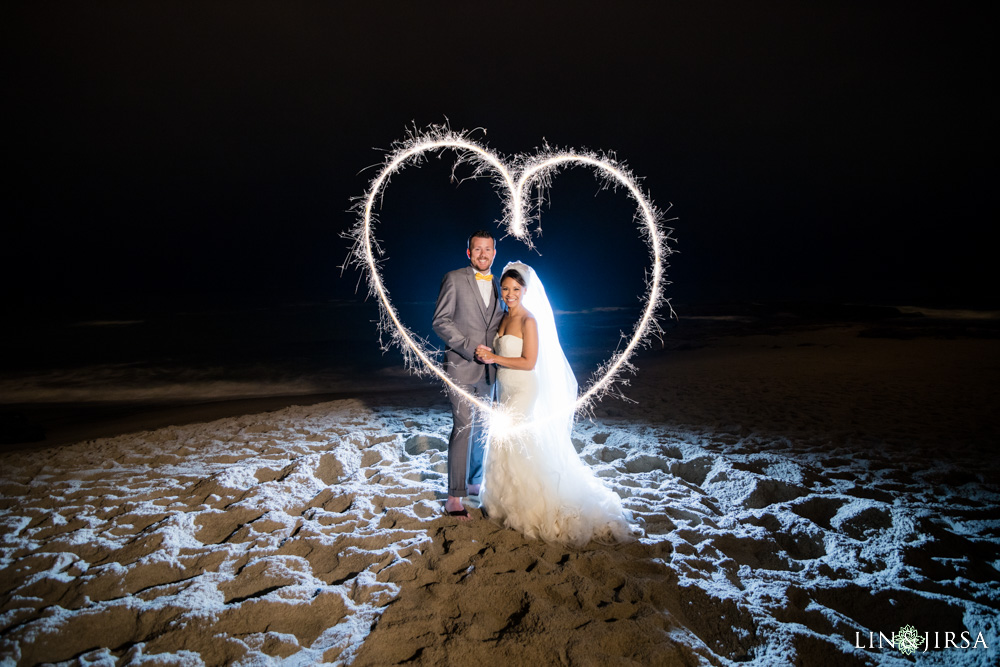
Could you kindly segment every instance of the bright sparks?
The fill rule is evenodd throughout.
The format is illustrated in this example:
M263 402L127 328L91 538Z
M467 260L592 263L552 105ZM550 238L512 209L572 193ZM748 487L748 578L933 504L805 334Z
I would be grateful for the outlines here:
M573 405L567 407L567 413L578 413L612 390L615 382L624 383L622 373L635 370L629 360L639 346L660 330L656 320L656 311L665 301L663 290L669 235L661 226L664 213L655 207L626 166L610 156L587 151L559 150L546 145L534 156L519 155L506 160L470 138L467 132L454 132L446 126L433 126L423 133L412 132L407 139L394 145L370 185L367 194L356 202L359 219L348 236L354 240L348 264L360 268L367 277L369 293L378 299L381 314L380 332L390 339L382 346L396 345L402 351L407 368L417 373L431 372L465 399L490 415L495 428L505 432L511 429L499 406L491 406L458 386L435 360L436 351L401 321L382 280L380 258L382 253L373 231L377 218L374 210L392 176L410 164L420 165L428 154L452 149L458 156L452 172L461 164L470 164L474 169L472 178L490 177L505 204L502 228L529 247L533 247L530 229L533 224L540 233L540 208L554 175L567 166L593 167L604 187L623 188L637 205L635 220L648 245L651 263L642 314L624 348L618 351L596 371L590 384ZM569 415L548 415L546 419L562 419Z

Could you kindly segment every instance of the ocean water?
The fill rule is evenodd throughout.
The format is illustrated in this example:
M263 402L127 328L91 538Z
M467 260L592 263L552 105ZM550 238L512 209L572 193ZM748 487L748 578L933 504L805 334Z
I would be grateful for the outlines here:
M99 318L64 317L24 318L3 332L2 373L0 377L0 404L130 402L153 403L200 402L262 396L277 396L404 388L429 384L406 370L400 350L380 343L377 306L371 301L327 301L272 305L245 305L222 308L132 310ZM620 345L622 335L632 333L639 308L598 308L557 315L565 352L583 380ZM443 347L430 328L434 302L398 304L399 315L413 331L437 348Z
M378 326L379 313L374 301L339 300L280 304L244 304L226 307L162 307L124 309L96 318L51 313L18 319L0 333L0 405L103 403L193 403L265 396L284 396L425 387L436 383L406 371L400 350L380 345ZM789 328L843 322L863 324L861 335L906 339L918 336L970 337L1000 337L1000 312L980 310L808 303L677 306L675 317L667 306L659 311L660 333L649 340L653 348L680 350L703 347L722 336L780 332ZM625 344L641 311L637 307L597 306L578 310L556 312L561 341L581 385L586 385L597 367ZM434 302L407 302L396 305L402 320L417 334L438 348L442 345L430 328Z

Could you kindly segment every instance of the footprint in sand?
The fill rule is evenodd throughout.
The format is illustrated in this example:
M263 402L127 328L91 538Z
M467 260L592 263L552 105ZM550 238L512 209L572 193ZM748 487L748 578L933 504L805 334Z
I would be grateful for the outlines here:
M447 441L437 436L424 434L418 434L410 437L404 442L404 449L407 454L414 456L427 452L431 450L442 452L447 451L448 445Z

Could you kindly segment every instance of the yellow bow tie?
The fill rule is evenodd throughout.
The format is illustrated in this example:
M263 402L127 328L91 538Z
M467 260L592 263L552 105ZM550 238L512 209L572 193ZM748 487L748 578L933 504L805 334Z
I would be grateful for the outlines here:
M479 272L476 272L476 280L491 281L492 279L492 274L483 274Z

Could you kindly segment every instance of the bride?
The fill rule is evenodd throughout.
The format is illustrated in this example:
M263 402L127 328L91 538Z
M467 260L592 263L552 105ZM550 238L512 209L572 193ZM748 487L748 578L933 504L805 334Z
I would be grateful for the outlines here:
M635 537L617 494L605 487L578 455L570 438L577 391L576 381L558 341L552 310L542 285L532 268L515 261L505 267L500 282L501 294L507 308L492 349L481 345L476 352L481 362L498 364L499 400L509 423L505 432L493 433L485 464L481 504L490 516L530 537L582 547L594 538L603 541L628 541Z

